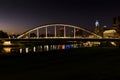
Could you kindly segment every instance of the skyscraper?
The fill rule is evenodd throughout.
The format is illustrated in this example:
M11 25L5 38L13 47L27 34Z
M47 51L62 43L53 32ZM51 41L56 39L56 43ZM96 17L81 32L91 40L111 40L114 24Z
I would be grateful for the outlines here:
M99 25L98 19L97 21L96 19L95 26L94 32L97 34L101 33L100 32Z

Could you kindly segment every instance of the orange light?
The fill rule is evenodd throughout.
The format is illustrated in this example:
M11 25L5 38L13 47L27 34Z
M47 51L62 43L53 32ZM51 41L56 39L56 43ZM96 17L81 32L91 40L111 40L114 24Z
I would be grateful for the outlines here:
M2 44L6 46L11 45L11 42L10 41L6 41Z
M10 53L11 52L11 48L7 47L2 49L7 53Z

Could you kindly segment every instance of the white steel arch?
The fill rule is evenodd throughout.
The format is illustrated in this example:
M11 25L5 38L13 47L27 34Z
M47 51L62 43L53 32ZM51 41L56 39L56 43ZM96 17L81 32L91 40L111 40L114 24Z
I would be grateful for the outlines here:
M37 34L39 37L38 30L42 28L46 28L46 37L47 35L47 28L51 26L54 26L55 28L55 33L54 31L55 34L55 38L56 36L56 27L59 26L64 26L64 29L66 28L65 27L69 27L74 28L74 32L76 31L75 30L75 29L79 29L86 32L91 34L99 38L103 38L102 37L84 28L79 26L80 27L76 26L67 24L49 24L47 25L39 26L35 28L29 30L25 32L16 38L19 38L17 39L21 38L27 34L31 33L33 31L37 30ZM66 34L65 35L65 30L64 31L64 38ZM75 37L75 33L74 34L74 38Z

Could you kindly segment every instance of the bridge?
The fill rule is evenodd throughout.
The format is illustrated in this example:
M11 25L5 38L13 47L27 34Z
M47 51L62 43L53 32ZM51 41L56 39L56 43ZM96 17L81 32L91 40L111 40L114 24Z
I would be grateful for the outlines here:
M96 34L93 32L89 31L89 30L84 28L80 26L75 26L67 24L50 24L48 25L38 26L29 30L28 30L25 32L21 34L21 35L14 39L15 38L11 39L13 38L8 39L10 38L5 39L1 39L2 42L3 40L3 43L5 46L7 42L7 45L11 45L11 43L14 44L21 45L19 44L32 45L36 44L43 45L55 45L70 44L80 44L82 42L89 42L87 41L94 42L104 42L109 41L107 42L112 42L113 45L117 45L113 42L120 42L120 39L106 38L108 39L104 38L101 38L103 37Z
M88 37L88 34L91 35L95 36L97 38L102 38L102 37L92 32L87 29L84 28L80 26L78 27L79 26L75 26L67 24L48 24L50 25L45 25L36 27L25 32L16 38L19 38L17 39L24 38L28 38L32 37L36 38L40 39L38 38L44 38L42 37L47 38L78 38L83 37L83 35ZM31 37L30 35L31 33ZM41 33L42 32L44 33Z

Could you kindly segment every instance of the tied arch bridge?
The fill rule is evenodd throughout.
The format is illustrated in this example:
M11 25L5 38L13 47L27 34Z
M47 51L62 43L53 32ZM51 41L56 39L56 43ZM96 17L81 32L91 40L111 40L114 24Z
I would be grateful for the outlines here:
M89 31L89 30L84 28L80 26L76 26L67 24L47 24L49 25L38 26L29 30L28 30L22 34L17 37L18 38L12 38L4 39L0 40L3 41L3 45L5 46L18 45L26 45L30 46L37 45L55 45L70 44L80 44L81 42L85 42L92 41L90 42L98 41L96 42L105 41L120 41L119 39L103 39L102 36L100 36L96 34L93 32ZM90 37L91 36L93 37Z
M80 34L79 36L75 34L77 34L77 31L83 31L89 34L93 35L97 38L101 38L102 37L98 35L82 27L75 26L66 24L51 24L47 25L39 26L38 27L31 29L25 32L16 38L19 38L17 39L25 38L26 35L28 35L29 37L26 38L30 38L30 32L31 33L35 31L36 31L36 36L33 38L39 38L37 39L41 38L78 38L82 37L83 33L80 37ZM44 37L40 37L40 30L43 29L44 29L45 34ZM53 30L53 34L52 37L50 36L48 36L50 30L47 28L53 28L52 32ZM67 28L71 28L71 32L73 35L68 34L66 33L70 32L70 29ZM62 33L61 32L62 36L60 36L60 32L58 35L58 33L60 30Z

